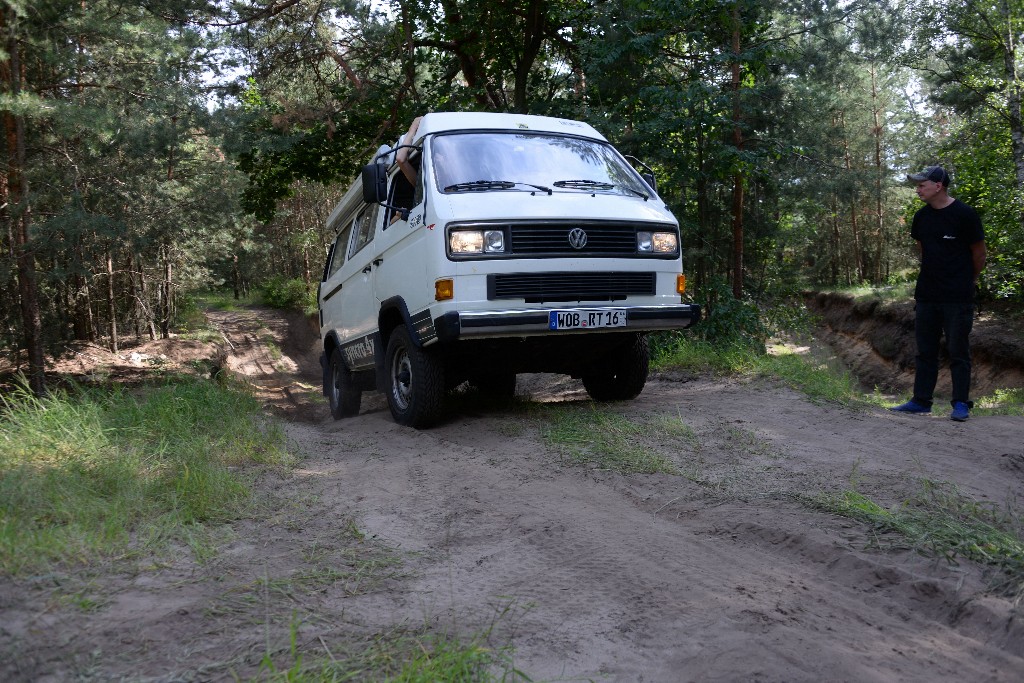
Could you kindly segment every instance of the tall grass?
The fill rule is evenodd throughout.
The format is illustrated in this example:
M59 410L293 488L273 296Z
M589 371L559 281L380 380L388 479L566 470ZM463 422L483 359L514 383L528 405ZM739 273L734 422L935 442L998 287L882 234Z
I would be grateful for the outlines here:
M678 337L672 345L664 347L652 361L652 366L659 370L685 370L727 375L741 375L774 378L815 400L836 402L848 405L855 405L865 400L856 379L849 371L810 355L780 348L769 354L758 352L745 345L717 345L709 342Z
M250 463L275 464L288 461L282 430L261 418L257 401L242 389L196 379L177 378L161 385L136 390L75 388L38 399L23 389L1 398L0 427L0 572L14 574L58 564L85 564L147 548L151 550L170 541L187 541L197 525L227 521L243 513L250 500L250 491L239 465Z

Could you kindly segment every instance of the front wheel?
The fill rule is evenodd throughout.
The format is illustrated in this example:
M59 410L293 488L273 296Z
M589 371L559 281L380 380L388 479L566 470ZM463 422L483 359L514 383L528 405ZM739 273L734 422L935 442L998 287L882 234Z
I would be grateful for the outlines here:
M388 341L385 360L387 372L387 399L392 416L398 424L421 429L434 425L441 417L445 392L444 370L442 360L434 354L414 344L406 327L402 325L393 331Z
M327 391L332 417L337 420L346 417L351 417L358 414L361 401L361 391L354 382L353 374L345 364L340 349L335 348L331 354L329 372L328 391Z
M612 401L631 400L640 394L645 385L649 370L649 352L647 338L645 334L636 334L631 340L609 353L591 367L582 377L582 382L589 395L596 401Z

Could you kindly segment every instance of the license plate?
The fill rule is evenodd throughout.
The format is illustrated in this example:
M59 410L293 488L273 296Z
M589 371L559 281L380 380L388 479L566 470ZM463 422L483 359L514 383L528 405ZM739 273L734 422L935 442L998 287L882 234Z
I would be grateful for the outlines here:
M587 329L592 328L624 327L627 323L627 314L625 309L607 309L603 310L549 311L549 329L554 330Z

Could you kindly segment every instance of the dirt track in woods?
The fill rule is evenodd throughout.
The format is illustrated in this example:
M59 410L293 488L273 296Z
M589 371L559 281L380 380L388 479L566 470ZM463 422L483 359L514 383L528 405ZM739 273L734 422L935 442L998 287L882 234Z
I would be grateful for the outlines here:
M419 432L395 425L381 396L367 393L359 416L334 422L320 394L315 331L303 320L263 310L211 314L230 342L227 368L252 380L268 407L283 419L289 440L303 458L295 472L261 479L259 490L274 501L269 519L236 524L213 557L199 564L189 551L130 572L80 577L71 582L99 602L88 611L53 597L70 591L51 577L33 577L0 591L0 678L7 680L220 680L257 675L260 658L269 651L288 666L289 628L297 628L297 644L307 661L352 655L381 635L430 630L467 639L486 631L489 645L509 648L515 666L537 680L680 681L1020 681L1024 675L1024 615L1006 598L987 592L991 574L971 562L950 563L897 548L864 525L808 508L799 496L855 488L885 505L919 493L922 479L951 483L973 498L1018 506L1024 493L1024 419L976 416L967 423L818 404L776 384L697 376L654 375L639 399L611 409L649 427L635 444L662 453L678 474L623 475L576 463L541 438L546 412L562 409L589 411L592 405L578 382L557 376L523 376L517 407L479 409L463 403L437 428ZM665 430L670 421L682 422L689 429Z

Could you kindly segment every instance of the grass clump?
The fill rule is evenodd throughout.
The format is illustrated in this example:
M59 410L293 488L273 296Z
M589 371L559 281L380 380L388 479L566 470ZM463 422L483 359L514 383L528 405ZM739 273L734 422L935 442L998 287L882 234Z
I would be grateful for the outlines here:
M728 375L743 375L776 379L814 400L826 401L852 405L863 402L864 398L857 381L848 371L835 367L827 362L785 347L774 347L772 353L760 353L744 345L716 345L709 342L678 337L672 346L664 348L651 362L656 370L683 370Z
M652 425L644 421L617 414L591 405L584 407L561 407L544 411L541 432L542 437L548 444L566 455L574 462L623 473L678 473L676 467L656 449L645 445L644 440L652 433L670 433L672 428L667 424ZM692 431L680 423L679 438L692 439Z
M0 437L0 573L16 574L57 564L86 564L175 541L194 546L197 528L236 518L249 504L250 490L237 466L250 463L279 464L289 460L282 431L262 418L257 400L241 388L185 377L137 390L76 388L38 399L23 389L1 398Z
M929 556L941 557L955 564L958 558L964 558L998 570L999 575L992 585L995 591L1012 596L1017 602L1024 598L1024 526L1020 517L1012 511L987 502L976 501L960 493L953 485L925 481L921 493L893 509L885 508L858 492L849 490L835 496L821 496L812 503L816 507L869 524L879 532L896 534L905 541L906 546Z
M1024 387L1014 389L997 389L992 395L983 397L975 401L974 415L1001 415L1024 416Z
M407 637L390 641L381 640L373 644L365 651L349 658L305 656L293 647L291 665L286 669L276 668L272 657L266 656L261 664L261 672L253 681L286 681L290 683L332 683L344 681L373 680L385 683L484 683L502 681L530 681L529 677L516 670L506 652L488 647L477 639L465 641L449 637L425 635L413 638Z
M197 305L202 309L224 311L236 311L241 310L255 303L255 298L251 295L244 295L237 299L234 298L233 292L223 289L217 289L198 292L193 295Z
M532 679L514 666L511 646L494 647L489 644L491 628L466 638L424 630L413 632L401 630L377 636L363 647L350 652L333 652L320 640L325 653L300 651L298 623L293 616L290 632L290 644L287 655L283 651L276 656L268 652L261 661L259 674L252 681L286 681L290 683L334 683L344 681L371 680L386 683L513 683ZM289 668L282 668L281 659Z

